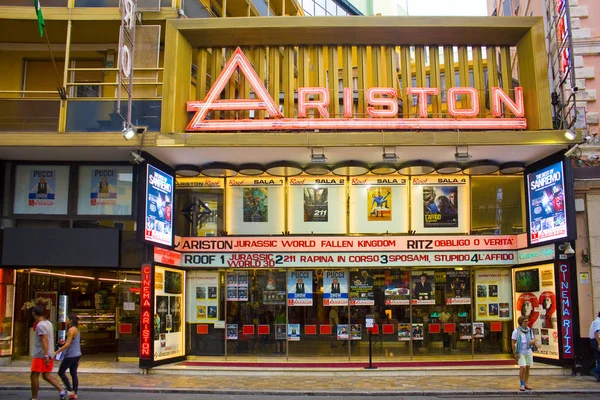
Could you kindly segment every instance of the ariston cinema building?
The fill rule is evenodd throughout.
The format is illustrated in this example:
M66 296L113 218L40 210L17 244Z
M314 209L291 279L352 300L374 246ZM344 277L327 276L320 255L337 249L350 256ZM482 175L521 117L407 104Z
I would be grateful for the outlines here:
M114 310L96 321L114 325L112 338L145 368L167 363L201 364L208 362L263 364L312 362L327 365L369 361L369 339L374 363L381 365L409 362L463 362L467 365L511 362L510 335L518 317L526 314L540 344L537 360L563 366L573 362L579 338L575 260L571 255L576 234L571 163L563 154L571 142L562 131L554 131L542 18L299 17L269 18L168 19L165 24L160 132L146 132L131 140L139 154L130 183L108 178L109 185L129 184L131 215L135 218L139 260L128 279L114 278L114 287L127 284L126 295L117 295L102 306ZM4 232L3 268L27 268L7 248L16 235ZM125 146L121 136L107 139L114 148ZM75 286L68 284L55 289L59 298ZM48 271L71 271L67 265L45 266ZM10 187L16 207L21 187ZM110 198L112 192L98 190L98 199ZM82 309L96 309L93 295Z

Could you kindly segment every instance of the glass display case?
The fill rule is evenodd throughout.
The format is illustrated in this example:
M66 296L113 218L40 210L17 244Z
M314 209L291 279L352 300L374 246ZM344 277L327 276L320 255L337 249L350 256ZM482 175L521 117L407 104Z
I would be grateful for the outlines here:
M86 353L93 353L102 351L106 352L109 347L116 347L116 340L115 336L116 328L115 310L78 309L71 310L79 317L79 328L81 333L82 347Z

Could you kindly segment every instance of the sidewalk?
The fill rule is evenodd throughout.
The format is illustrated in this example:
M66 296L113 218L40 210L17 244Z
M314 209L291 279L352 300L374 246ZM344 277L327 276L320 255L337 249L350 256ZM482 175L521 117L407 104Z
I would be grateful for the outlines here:
M165 370L150 370L149 375L141 375L136 363L113 363L119 366L119 372L110 371L106 362L99 368L88 363L80 369L80 392L97 391L188 393L219 394L310 395L325 395L344 394L352 396L361 396L378 394L393 395L430 395L451 394L478 395L513 394L518 392L518 370L502 371L502 375L494 375L494 369L487 375L470 375L468 370L457 376L456 369L448 370L445 376L442 370L436 371L436 376L432 376L430 368L416 371L419 375L405 375L396 370L385 368L366 370L359 368L319 371L287 369L283 370L240 370L236 368L189 369L185 367ZM535 394L600 393L600 383L590 376L537 375L534 368L530 382ZM0 390L29 389L29 374L20 361L0 368L1 383ZM49 385L43 381L41 389L50 389Z

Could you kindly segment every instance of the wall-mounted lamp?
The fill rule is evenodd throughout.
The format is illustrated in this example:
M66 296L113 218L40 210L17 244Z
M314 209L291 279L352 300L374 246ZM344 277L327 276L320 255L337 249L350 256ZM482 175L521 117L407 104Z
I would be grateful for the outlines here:
M457 144L456 148L455 157L456 162L469 162L471 158L471 156L468 152L468 146L458 146Z
M574 129L570 128L571 129L567 129L564 134L565 138L566 138L569 140L575 140L577 136L576 132Z
M324 148L320 147L322 148L311 148L311 162L314 163L325 163L327 159L324 153Z
M398 157L395 151L395 147L388 148L384 147L383 146L382 162L394 163L398 162Z
M559 250L560 250L566 255L572 255L576 253L572 247L570 242L566 242L564 243L559 245Z

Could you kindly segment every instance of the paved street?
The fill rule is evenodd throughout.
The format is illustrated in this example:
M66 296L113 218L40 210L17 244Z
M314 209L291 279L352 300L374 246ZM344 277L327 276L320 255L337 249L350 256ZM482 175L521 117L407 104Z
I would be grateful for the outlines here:
M374 397L371 395L359 395L355 396L351 393L346 393L342 396L306 396L308 395L294 396L264 395L257 396L241 395L209 394L170 394L166 395L161 393L119 393L118 395L113 392L81 392L79 398L83 400L104 400L112 398L116 398L128 400L163 400L166 398L173 398L179 400L275 400L347 400L349 396L359 399ZM560 400L565 400L565 394L557 395L537 394L533 393L509 395L481 396L452 395L434 396L425 395L421 396L375 396L377 400L397 400L415 398L421 400L454 399L485 400L490 398L497 399L514 399L518 397L525 397L529 399ZM16 391L0 391L0 399L7 400L27 399L31 394L27 391L22 390ZM578 395L569 395L568 399L573 400L598 399L598 394L582 394ZM38 400L57 399L56 393L49 391L42 391Z

